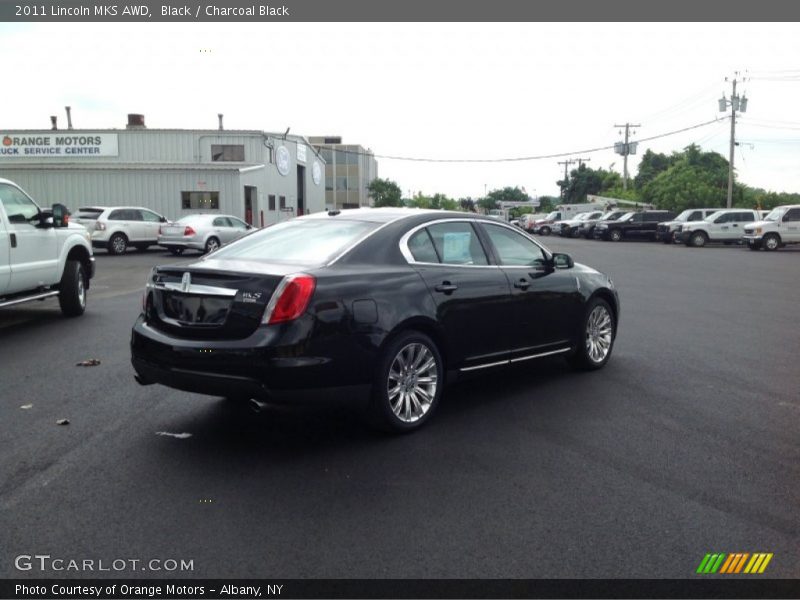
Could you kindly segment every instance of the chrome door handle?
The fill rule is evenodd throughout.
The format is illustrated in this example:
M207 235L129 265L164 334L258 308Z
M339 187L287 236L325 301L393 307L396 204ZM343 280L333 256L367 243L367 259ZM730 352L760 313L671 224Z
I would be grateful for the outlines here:
M434 287L435 291L440 292L447 294L451 294L453 292L458 289L458 285L452 284L448 281L445 281Z

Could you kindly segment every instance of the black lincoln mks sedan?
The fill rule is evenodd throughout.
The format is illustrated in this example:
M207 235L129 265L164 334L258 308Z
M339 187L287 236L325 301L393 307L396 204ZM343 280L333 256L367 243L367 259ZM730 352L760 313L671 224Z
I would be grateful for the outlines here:
M618 294L608 276L575 262L566 254L552 253L519 229L490 218L458 212L390 208L335 211L301 217L257 231L192 263L154 268L147 280L142 313L132 329L132 361L139 384L157 383L191 392L262 402L286 402L345 390L348 396L363 398L367 416L384 429L401 432L415 429L428 420L441 399L447 374L483 370L552 355L563 355L574 367L591 370L603 367L611 355L619 317Z

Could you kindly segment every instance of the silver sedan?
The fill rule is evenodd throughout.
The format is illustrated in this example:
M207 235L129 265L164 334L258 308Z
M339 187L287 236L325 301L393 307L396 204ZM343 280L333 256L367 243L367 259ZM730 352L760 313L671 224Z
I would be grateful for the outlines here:
M238 218L230 215L208 214L193 214L184 217L175 222L160 226L158 244L176 255L181 254L187 249L194 249L204 253L212 252L221 246L241 237L255 228Z

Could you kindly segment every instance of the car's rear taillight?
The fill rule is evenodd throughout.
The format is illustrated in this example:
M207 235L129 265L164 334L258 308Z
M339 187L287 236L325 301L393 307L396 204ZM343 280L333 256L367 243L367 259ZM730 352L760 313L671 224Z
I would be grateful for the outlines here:
M304 313L315 290L315 278L309 275L299 274L285 278L278 286L265 312L263 322L267 324L274 324L294 320Z
M184 236L194 236L196 233L194 229L190 226L186 226L184 230Z

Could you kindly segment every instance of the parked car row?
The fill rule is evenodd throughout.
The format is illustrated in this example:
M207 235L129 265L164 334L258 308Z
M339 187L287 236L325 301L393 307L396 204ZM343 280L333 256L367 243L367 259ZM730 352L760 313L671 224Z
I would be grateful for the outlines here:
M624 211L614 210L601 214L597 211L588 211L564 220L553 220L552 214L541 220L535 221L530 231L544 235L558 233L565 237L582 237L616 242L627 239L642 239L659 240L666 244L679 243L692 247L702 247L709 243L746 244L752 250L762 249L772 251L789 244L800 243L800 205L786 205L767 211L733 208L729 209L707 208L688 209L677 215L669 211L659 210Z
M174 222L170 222L167 218L147 208L119 206L115 207L80 207L71 222L82 225L90 232L92 247L105 249L110 254L124 254L130 246L143 251L154 245L162 246L177 256L189 248L205 253L211 252L249 232L254 228L235 216L215 214L196 214L188 215Z

